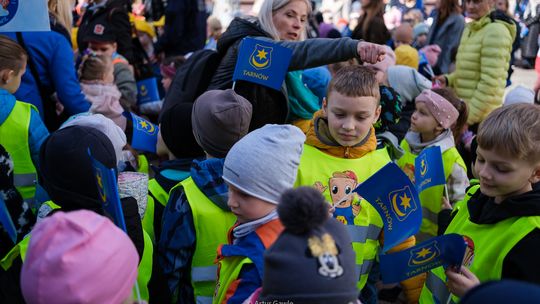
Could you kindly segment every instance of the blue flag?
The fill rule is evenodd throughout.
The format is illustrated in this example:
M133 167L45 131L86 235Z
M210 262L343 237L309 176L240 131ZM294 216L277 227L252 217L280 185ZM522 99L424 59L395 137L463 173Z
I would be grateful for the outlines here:
M157 81L155 77L145 79L137 82L137 89L138 93L137 98L137 104L140 105L147 103L158 101L160 100L158 90Z
M456 234L448 234L432 238L422 243L408 249L399 252L388 254L380 254L380 266L382 278L385 284L399 282L441 266L445 267L461 265L465 252L467 246L463 236Z
M0 3L0 32L34 31L50 31L50 27L47 3L45 0L2 0Z
M439 146L434 146L425 149L415 158L415 182L418 193L419 193L428 188L439 185L444 185L446 182L442 158L441 150Z
M130 114L133 124L133 133L131 145L134 149L139 150L148 151L146 152L156 153L157 136L159 130L158 126L132 113L128 113L128 117Z
M392 248L412 235L416 234L420 228L422 217L422 210L417 192L414 186L410 180L400 168L394 163L389 163L378 171L354 190L356 192L374 206L383 219L384 225L384 252Z
M101 201L102 201L104 210L111 216L115 224L121 229L127 232L126 226L118 192L117 180L115 171L111 168L108 168L97 160L93 158L89 148L88 150L89 156L92 162L96 183Z
M233 81L242 80L255 83L272 88L279 91L287 73L290 60L292 56L292 50L273 43L252 38L247 37L242 40L233 77Z
M17 241L17 235L16 228L7 209L7 207L4 200L0 197L0 223L4 228L15 245Z

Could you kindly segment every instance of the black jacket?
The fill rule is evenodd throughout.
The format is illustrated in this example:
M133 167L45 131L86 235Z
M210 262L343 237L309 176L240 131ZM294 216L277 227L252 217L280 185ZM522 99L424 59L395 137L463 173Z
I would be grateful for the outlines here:
M234 72L238 54L238 50L241 39L247 36L261 36L270 38L270 35L261 29L258 23L257 19L249 19L235 18L231 23L226 31L218 41L217 50L223 57L215 73L209 86L209 89L226 89L232 87L232 76ZM253 112L250 127L250 131L261 127L268 123L280 124L285 123L288 111L287 98L283 92L275 90L262 86L243 81L238 81L235 86L235 91L252 103Z
M506 199L501 204L495 204L494 199L485 195L478 191L471 197L467 203L471 222L478 224L494 224L512 217L535 216L540 216L540 191L539 187L533 187L532 191ZM540 258L540 229L535 229L518 242L508 253L503 261L502 278L507 279L514 279L533 283L540 284ZM444 221L445 213L439 213L439 219ZM453 217L455 213L451 215L446 211L446 217ZM439 224L443 223L439 220Z
M105 6L97 9L95 11L88 8L82 17L77 36L77 41L79 48L79 52L82 54L88 46L86 39L91 35L94 30L94 26L98 23L111 25L112 33L117 44L117 52L122 55L131 63L133 62L132 31L125 0L108 0Z
M190 52L204 48L206 37L206 22L207 14L205 8L205 4L203 0L168 0L165 12L165 20L164 33L159 39L155 46L155 52L159 53L163 51L167 57L172 56L184 55Z
M331 39L325 38L310 39L303 41L273 41L269 34L260 28L258 20L254 18L248 19L235 18L218 42L217 49L223 57L209 85L209 89L226 89L232 87L232 78L238 53L238 47L241 39L247 36L261 37L260 39L267 40L292 50L292 56L288 67L289 71L301 70L347 60L358 57L357 49L359 41L348 38ZM287 91L284 84L280 91L241 81L238 81L235 86L235 91L251 102L253 107L253 115L250 126L250 131L269 123L285 123L288 111L288 104Z

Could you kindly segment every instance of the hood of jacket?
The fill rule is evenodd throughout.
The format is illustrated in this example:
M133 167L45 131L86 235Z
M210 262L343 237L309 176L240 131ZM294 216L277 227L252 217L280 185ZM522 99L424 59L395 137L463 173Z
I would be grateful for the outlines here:
M323 111L319 110L314 115L314 117L311 121L309 129L306 134L306 144L315 147L328 154L336 157L353 159L362 157L369 152L376 150L377 144L377 140L375 134L375 130L372 126L367 136L361 142L354 146L348 147L341 146L330 134L327 120L323 115Z
M512 38L513 42L516 37L516 31L517 33L516 27L511 18L502 12L497 10L494 10L485 16L476 21L471 22L468 26L471 32L479 31L480 30L487 25L494 22L504 25L508 30Z
M124 111L120 103L121 94L117 87L113 84L91 83L81 83L81 88L87 99L91 103L90 112L93 113L101 114L115 122L122 130L126 130L126 119L122 114Z
M235 17L231 22L229 26L225 32L221 36L217 43L217 48L218 52L223 54L234 44L240 39L247 36L263 36L270 37L270 35L260 28L260 24L258 19L254 17L244 18Z
M190 158L184 158L180 159L175 159L162 162L159 167L151 166L151 167L154 172L154 177L160 186L168 193L175 186L180 182L189 177L192 163L194 159Z
M535 216L540 216L540 187L533 187L533 190L522 194L507 198L499 204L495 203L495 198L484 195L481 191L477 191L470 199L467 204L471 221L477 224L493 224L512 217Z
M441 153L443 153L447 150L455 146L455 142L451 130L447 129L433 140L428 142L421 142L421 138L419 133L410 131L405 135L405 139L409 145L410 149L413 154L418 154L425 148L433 146L440 146L441 150Z
M228 198L228 188L222 177L223 175L223 171L224 159L213 158L202 161L194 160L191 169L191 177L200 190L218 207L225 211L231 211L227 204Z

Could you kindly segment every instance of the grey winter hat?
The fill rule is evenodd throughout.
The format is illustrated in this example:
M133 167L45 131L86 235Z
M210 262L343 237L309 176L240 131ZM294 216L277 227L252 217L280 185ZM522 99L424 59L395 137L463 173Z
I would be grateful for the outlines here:
M304 142L306 138L303 132L297 127L290 125L274 125L270 124L251 132L235 144L226 156L223 171L223 179L227 182L245 193L273 204L278 204L280 197L284 191L293 187L296 177Z
M403 104L413 101L423 90L431 88L431 82L417 71L411 67L399 65L388 67L388 80L389 84L402 98Z
M252 106L250 102L230 89L225 90L210 90L198 97L193 106L192 115L192 126L195 139L202 149L213 157L224 158L235 143L248 133L250 123L252 115Z

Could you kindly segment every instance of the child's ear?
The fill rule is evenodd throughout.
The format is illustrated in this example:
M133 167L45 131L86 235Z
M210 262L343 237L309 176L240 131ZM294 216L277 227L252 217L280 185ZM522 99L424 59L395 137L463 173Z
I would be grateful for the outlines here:
M438 124L435 129L435 131L439 134L441 134L445 129L439 124Z
M328 104L327 99L326 97L323 97L322 106L323 113L324 117L327 117L328 115L327 108Z
M532 185L533 184L540 182L540 163L535 165L534 170L529 179L529 183L530 181Z
M374 124L378 121L381 113L382 109L381 105L378 105L376 109L374 118L373 123Z
M4 84L8 84L11 80L14 74L14 71L9 69L4 69L0 71L0 79L3 85Z

